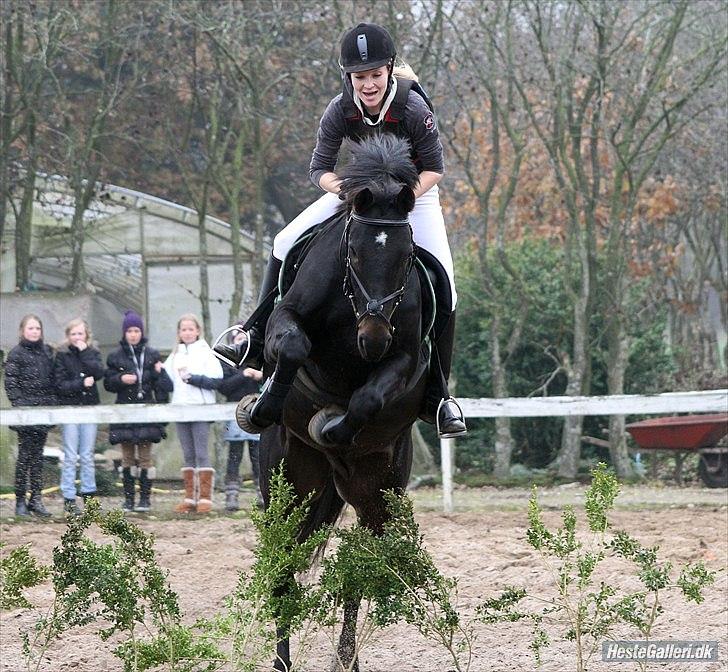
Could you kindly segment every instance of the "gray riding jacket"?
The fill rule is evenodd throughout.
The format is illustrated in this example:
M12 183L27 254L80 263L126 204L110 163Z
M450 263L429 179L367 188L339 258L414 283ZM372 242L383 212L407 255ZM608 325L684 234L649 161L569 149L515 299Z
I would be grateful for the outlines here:
M407 99L403 123L405 135L412 145L413 154L417 156L419 170L444 174L443 150L435 117L422 97L411 89ZM343 94L338 94L328 105L320 121L317 136L317 140L310 163L309 176L314 185L318 186L323 173L334 171L343 139L348 136L344 111L341 103Z

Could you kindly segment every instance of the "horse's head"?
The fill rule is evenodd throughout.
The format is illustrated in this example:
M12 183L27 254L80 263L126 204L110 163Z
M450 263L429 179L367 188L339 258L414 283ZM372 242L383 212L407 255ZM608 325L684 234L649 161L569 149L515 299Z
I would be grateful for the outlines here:
M380 361L388 351L393 337L392 315L402 299L414 258L414 246L408 215L415 203L414 188L418 181L418 175L410 156L408 143L391 135L382 135L352 146L352 162L341 172L343 193L347 202L349 213L346 232L346 268L345 291L352 304L357 320L357 345L362 358L368 361Z

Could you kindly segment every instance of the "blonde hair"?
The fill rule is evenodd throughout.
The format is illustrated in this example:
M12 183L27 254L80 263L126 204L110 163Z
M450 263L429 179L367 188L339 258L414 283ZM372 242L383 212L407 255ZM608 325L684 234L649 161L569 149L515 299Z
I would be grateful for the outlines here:
M419 82L419 78L410 65L404 61L400 60L393 69L393 75L400 78L405 79L411 80L415 82Z
M37 321L40 326L41 330L41 339L43 336L43 325L41 319L37 315L33 314L26 314L21 320L19 327L19 338L22 339L24 338L23 333L25 328L27 324L31 319Z
M193 322L196 326L200 335L201 335L202 331L202 327L201 323L199 319L195 314L191 313L187 313L182 315L178 320L177 325L177 342L173 351L173 354L176 354L182 341L181 341L179 336L179 332L182 322L187 321ZM198 339L199 341L199 334Z
M85 342L88 346L92 340L92 334L90 328L88 324L84 319L80 318L75 318L68 322L65 328L66 344L70 344L69 335L72 329L78 326L83 326L85 330L86 336Z

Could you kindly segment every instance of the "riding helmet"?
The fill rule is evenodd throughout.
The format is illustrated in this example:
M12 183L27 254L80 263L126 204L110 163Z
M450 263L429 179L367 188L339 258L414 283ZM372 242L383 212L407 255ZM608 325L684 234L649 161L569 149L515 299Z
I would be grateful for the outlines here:
M344 73L360 72L391 64L396 54L394 43L388 31L379 25L368 23L360 23L345 34L341 42L340 65Z

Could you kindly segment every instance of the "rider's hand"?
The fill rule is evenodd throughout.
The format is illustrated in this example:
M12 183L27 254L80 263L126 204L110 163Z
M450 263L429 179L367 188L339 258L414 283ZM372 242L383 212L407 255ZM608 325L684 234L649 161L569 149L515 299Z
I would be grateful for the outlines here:
M127 385L132 385L136 383L137 381L137 375L135 374L130 374L126 373L128 374L123 374L121 377L121 382Z
M94 380L93 376L85 376L83 380L83 386L87 388L91 387L94 384Z

